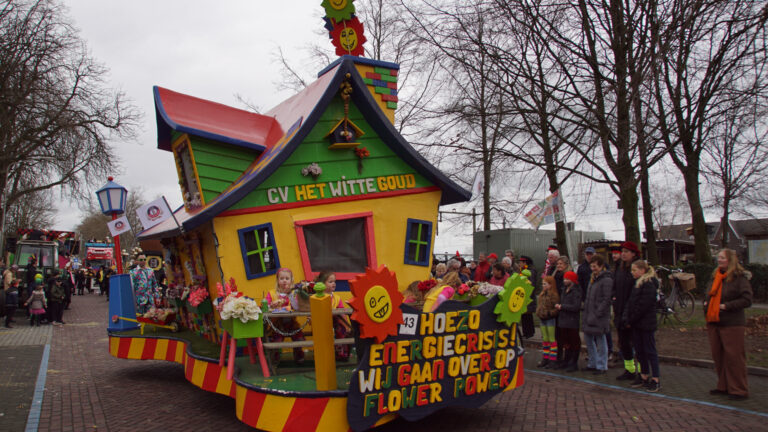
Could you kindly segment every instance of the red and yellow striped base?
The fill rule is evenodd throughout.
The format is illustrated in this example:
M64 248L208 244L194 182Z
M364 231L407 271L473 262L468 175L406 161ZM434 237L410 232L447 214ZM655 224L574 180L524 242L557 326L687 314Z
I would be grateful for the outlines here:
M196 359L187 353L187 342L162 338L140 337L122 337L109 335L109 351L113 357L128 359L161 360L172 361L183 365L186 379L204 390L230 396L236 400L236 417L249 426L268 431L349 431L346 412L347 397L318 397L308 398L286 396L257 391L239 385L235 382L227 379L227 368L218 366L218 359L214 360ZM393 420L394 416L388 418L380 424Z
M347 397L295 397L256 391L239 385L235 382L227 379L227 368L218 366L218 359L198 359L188 355L186 341L148 337L124 337L109 335L109 350L111 355L117 358L148 360L163 360L172 361L183 365L186 379L204 390L230 396L236 400L236 417L249 426L268 431L350 431L347 419ZM517 368L511 383L504 391L508 391L523 385L524 379L522 356L518 361ZM388 415L379 420L376 426L395 420L396 415Z

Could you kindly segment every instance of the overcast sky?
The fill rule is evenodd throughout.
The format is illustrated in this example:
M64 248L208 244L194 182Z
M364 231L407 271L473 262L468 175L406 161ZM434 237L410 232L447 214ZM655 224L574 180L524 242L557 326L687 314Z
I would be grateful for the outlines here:
M164 194L174 209L182 203L172 152L157 150L157 136L152 86L157 85L183 93L237 107L245 108L236 98L237 93L266 110L291 95L276 92L274 83L279 80L279 68L271 58L278 46L287 52L301 53L302 43L316 39L313 31L323 26L322 18L324 12L318 1L299 1L279 2L241 1L212 2L171 0L118 2L89 0L66 0L70 17L95 58L110 69L109 85L122 90L143 113L139 138L129 142L114 142L121 164L120 171L114 174L115 181L129 189L142 188L147 200ZM79 210L64 206L58 216L58 227L71 230L81 221Z
M150 199L164 195L174 209L182 203L172 152L158 150L152 86L157 85L179 92L237 107L244 108L235 96L239 94L265 111L289 97L290 93L276 91L276 83L280 81L280 69L273 57L279 46L297 66L306 55L302 48L318 40L317 29L322 28L324 11L319 0L292 0L276 2L233 0L218 2L167 0L122 2L87 0L66 0L69 15L94 57L110 69L109 84L123 91L144 114L138 139L128 142L114 142L121 164L120 171L115 173L115 181L130 190L143 189L145 198ZM577 229L606 231L608 237L622 238L620 215L615 208L615 198L606 190L606 200L601 200L601 209L591 205L588 210L570 211L569 216L577 222ZM470 253L472 242L469 225L441 224L435 247L438 252L459 250L463 253ZM78 209L64 204L59 209L57 229L73 229L83 217Z

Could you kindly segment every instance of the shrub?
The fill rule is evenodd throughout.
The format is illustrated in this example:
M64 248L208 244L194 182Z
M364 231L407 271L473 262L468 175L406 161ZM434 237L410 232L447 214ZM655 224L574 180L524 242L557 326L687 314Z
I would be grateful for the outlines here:
M744 268L752 273L752 277L750 281L753 291L753 301L758 302L765 302L768 298L768 265L762 264L747 264Z

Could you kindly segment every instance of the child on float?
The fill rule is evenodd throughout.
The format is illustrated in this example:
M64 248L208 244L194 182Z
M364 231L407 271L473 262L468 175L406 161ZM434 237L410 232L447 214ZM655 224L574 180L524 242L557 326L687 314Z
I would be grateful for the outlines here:
M644 388L649 392L658 392L660 388L659 371L659 363L655 340L655 332L657 328L656 305L656 298L659 285L654 269L643 260L636 260L631 265L631 272L636 281L622 315L622 325L631 330L633 346L640 365L640 373L630 385L635 388Z
M328 271L322 271L316 278L315 282L323 283L326 287L325 293L331 296L332 300L333 309L342 309L346 307L345 303L340 297L335 295L336 281L336 277L335 273ZM352 333L352 329L351 324L347 315L333 315L333 326L335 339L340 339L349 338ZM335 344L336 361L348 361L350 354L350 345L342 344Z
M293 286L293 274L291 270L287 268L280 268L276 273L276 282L275 289L268 291L266 298L271 312L291 312L291 304L289 298L289 294ZM268 338L270 342L283 342L286 337L290 337L292 341L304 341L305 337L297 320L293 317L282 317L280 318L271 318L272 324ZM301 347L295 347L293 350L294 361L298 364L304 363L304 353ZM278 365L280 358L280 350L276 350L273 354L272 360L274 365Z
M423 312L431 312L437 309L442 302L452 297L454 292L462 283L460 278L457 272L449 272L443 277L442 281L428 291L424 296Z
M555 306L560 300L557 289L555 278L551 276L546 276L542 278L542 290L537 299L536 315L540 318L540 326L542 341L542 361L536 365L541 368L551 368L555 367L557 360L557 352L558 348L555 336L556 316L558 315L558 311Z
M42 282L43 278L41 274L35 275L33 290L31 294L23 306L29 307L30 319L30 324L33 326L39 326L43 317L46 315L47 301Z

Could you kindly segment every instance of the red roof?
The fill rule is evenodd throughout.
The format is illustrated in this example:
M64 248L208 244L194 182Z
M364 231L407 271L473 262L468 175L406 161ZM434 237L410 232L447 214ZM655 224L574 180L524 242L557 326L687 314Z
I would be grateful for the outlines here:
M154 90L158 129L158 148L165 150L171 150L171 134L172 130L239 146L254 149L260 152L267 148L284 134L275 118L231 107L218 103L176 92L156 86Z

